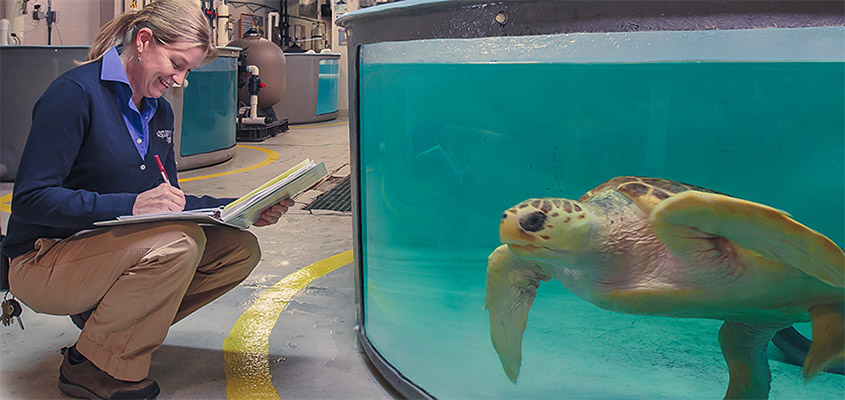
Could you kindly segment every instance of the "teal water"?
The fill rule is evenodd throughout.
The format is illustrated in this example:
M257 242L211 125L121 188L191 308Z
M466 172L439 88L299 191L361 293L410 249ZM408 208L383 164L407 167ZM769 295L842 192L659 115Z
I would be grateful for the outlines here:
M362 234L366 333L380 353L409 379L439 398L722 398L729 378L715 337L721 321L636 316L607 312L571 295L556 280L542 285L530 314L523 344L523 366L518 385L508 382L489 340L487 313L483 312L486 258L498 245L498 222L503 210L529 197L577 198L594 186L618 175L637 175L672 179L701 186L788 211L794 218L844 246L845 233L845 62L706 62L656 63L624 64L484 63L472 64L361 64L360 69L360 145ZM772 398L842 398L845 377L825 373L805 385L800 378L800 368L780 362L771 345Z
M203 68L211 68L212 70L193 70L189 77L189 85L184 89L183 112L182 116L180 153L182 157L229 148L235 146L236 128L237 94L236 89L237 70L234 64L228 69L215 68L216 63L227 62L233 63L230 58L221 58Z
M339 60L332 59L330 60L321 60L319 63L319 72L317 94L317 104L316 115L322 115L338 111L338 93L339 71Z

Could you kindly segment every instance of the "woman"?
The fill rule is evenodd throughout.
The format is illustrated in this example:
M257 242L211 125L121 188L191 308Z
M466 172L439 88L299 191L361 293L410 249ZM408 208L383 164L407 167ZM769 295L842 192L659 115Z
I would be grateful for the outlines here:
M169 103L160 97L171 85L183 83L189 71L216 56L207 19L197 4L190 0L159 0L141 9L117 17L102 28L88 55L88 62L58 77L35 104L33 122L15 182L11 216L3 250L12 258L9 278L12 293L38 313L74 315L93 309L75 345L67 349L60 369L59 388L70 396L96 398L155 398L160 391L156 382L148 378L151 353L162 344L170 325L238 285L256 266L261 255L256 238L249 232L221 226L202 226L187 222L140 224L94 229L93 223L122 215L214 207L233 200L187 196L178 188L172 141L173 114ZM274 224L293 202L288 200L266 209L256 226ZM171 182L164 182L154 157L161 158Z

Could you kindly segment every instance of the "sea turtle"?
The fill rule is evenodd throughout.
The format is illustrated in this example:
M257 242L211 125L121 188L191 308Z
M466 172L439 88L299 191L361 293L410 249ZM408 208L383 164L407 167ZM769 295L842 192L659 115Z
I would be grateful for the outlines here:
M812 322L813 341L802 371L806 380L845 355L845 257L841 248L826 237L801 224L782 211L703 188L664 179L625 176L613 178L584 194L578 201L555 198L528 199L503 212L500 224L501 245L488 258L485 308L489 310L491 339L507 375L515 384L521 363L521 344L528 314L540 282L556 278L573 294L603 309L630 314L718 319L725 321L717 335L730 375L726 398L767 398L771 381L766 354L767 343L778 330L798 322Z

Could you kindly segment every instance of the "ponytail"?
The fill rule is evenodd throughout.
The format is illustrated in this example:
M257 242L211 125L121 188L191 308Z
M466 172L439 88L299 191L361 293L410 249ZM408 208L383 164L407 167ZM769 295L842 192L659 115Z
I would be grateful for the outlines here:
M205 62L211 62L217 55L217 51L212 41L211 30L208 22L197 0L156 0L146 5L142 10L128 12L116 17L102 27L89 51L85 64L97 61L114 46L123 46L124 52L121 56L132 55L134 51L133 41L140 30L144 28L150 29L157 41L165 45L180 41L185 41L195 43L206 51Z
M105 53L113 47L124 43L130 31L137 13L136 11L130 11L115 18L110 21L100 29L96 38L87 55L86 63L97 61L101 59Z

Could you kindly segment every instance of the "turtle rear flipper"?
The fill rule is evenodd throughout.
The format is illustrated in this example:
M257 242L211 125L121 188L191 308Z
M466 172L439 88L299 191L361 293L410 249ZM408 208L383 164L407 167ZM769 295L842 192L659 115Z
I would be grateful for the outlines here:
M488 258L485 307L489 312L491 340L507 376L512 382L516 383L521 363L521 347L523 334L526 327L528 312L533 303L540 280L548 281L549 277L542 275L540 268L530 261L520 260L512 255L507 245L501 245Z
M845 359L845 303L837 304L823 305L811 307L809 311L812 328L812 344L804 362L802 374L807 381L833 363Z
M757 253L764 257L787 264L829 285L839 288L845 287L845 253L828 238L790 218L787 214L768 206L719 194L689 191L674 195L656 205L650 215L656 234L672 251L680 256L693 256L700 251L702 234L725 238L733 244Z

